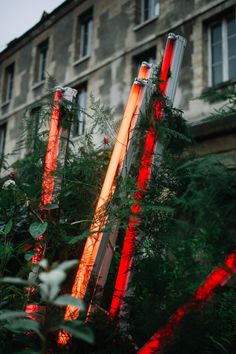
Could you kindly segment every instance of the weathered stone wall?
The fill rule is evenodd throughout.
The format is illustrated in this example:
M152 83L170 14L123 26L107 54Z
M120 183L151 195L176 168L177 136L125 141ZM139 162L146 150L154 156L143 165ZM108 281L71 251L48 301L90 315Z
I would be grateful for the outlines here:
M203 103L196 99L208 85L207 48L207 27L210 19L234 5L234 0L160 0L160 16L140 25L137 20L136 0L89 0L81 1L71 0L62 5L0 54L0 87L3 88L4 73L5 69L10 63L15 62L14 90L13 98L5 105L0 94L0 124L8 120L8 125L6 141L6 152L10 152L20 135L19 128L19 122L25 108L34 102L42 99L45 93L44 82L35 83L35 73L36 47L45 39L49 39L48 63L47 72L61 85L76 87L87 81L88 91L103 102L113 108L117 119L121 118L133 78L133 57L156 46L156 55L158 63L162 56L167 35L170 31L182 35L187 39L188 44L185 52L176 95L175 104L185 111L186 118L191 122L195 122L205 117L212 110L221 104L213 105ZM78 35L77 25L78 21L78 16L93 6L92 52L89 58L79 60L77 51Z

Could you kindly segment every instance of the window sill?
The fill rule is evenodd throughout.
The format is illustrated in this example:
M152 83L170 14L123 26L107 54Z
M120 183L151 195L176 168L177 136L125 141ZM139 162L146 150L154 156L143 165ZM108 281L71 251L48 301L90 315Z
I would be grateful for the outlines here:
M152 22L153 22L159 18L159 15L157 15L143 22L138 25L137 25L132 29L135 31L136 31L144 27Z
M42 81L35 83L32 87L33 91L34 90L44 85L45 81L46 80L42 80Z
M71 139L73 142L77 142L81 140L85 135L86 134L82 134L80 135L75 135L71 137Z
M79 59L73 63L73 66L76 66L83 62L88 60L90 57L90 55L86 55L88 56L85 56Z
M214 103L223 101L225 98L224 99L225 94L230 93L232 89L235 89L236 85L236 79L232 79L232 80L225 81L215 85L207 87L203 89L202 90L201 95L200 97L205 101L206 101L211 104Z
M209 86L205 88L202 90L202 94L208 93L209 92L213 90L223 89L231 85L235 85L236 83L236 78L234 79L228 80L217 84L212 86Z
M6 100L8 101L3 102L1 106L1 108L4 108L10 104L11 100Z

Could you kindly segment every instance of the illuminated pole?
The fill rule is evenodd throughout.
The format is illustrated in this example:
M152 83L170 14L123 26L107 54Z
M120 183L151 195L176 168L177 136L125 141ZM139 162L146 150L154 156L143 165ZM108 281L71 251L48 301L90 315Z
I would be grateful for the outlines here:
M69 132L68 130L62 129L61 123L62 117L62 100L65 99L68 103L68 108L69 108L77 94L77 90L67 87L55 87L50 123L45 161L42 182L42 187L41 198L39 206L40 212L43 220L47 219L50 210L44 210L45 207L53 202L56 192L56 188L59 189L61 181L56 181L55 172L60 158L65 159L62 155L66 153L63 148L63 144L60 140L63 133L68 136ZM44 251L44 243L43 245L44 235L42 235L37 239L37 243L34 249L36 252L32 259L32 264L37 264L42 259ZM25 311L28 313L37 311L41 308L37 305L27 304ZM33 289L29 289L29 299L34 291Z
M99 272L101 262L95 265L96 260L99 252L104 233L104 228L106 224L107 220L106 210L108 202L113 194L116 187L115 183L115 179L119 174L122 168L127 148L129 144L131 132L130 127L134 125L134 123L140 103L140 95L142 95L143 87L141 80L145 80L149 75L150 66L145 63L140 68L138 78L134 80L130 93L117 138L113 150L109 165L95 211L93 222L90 229L91 234L87 239L76 275L72 289L72 295L78 298L84 298L88 289L89 283L93 274L94 266L97 267L97 272ZM64 318L67 320L77 319L79 313L78 309L68 304ZM61 345L65 345L68 341L70 337L68 333L59 332L58 343Z
M166 325L166 326L157 331L150 339L138 352L138 354L161 354L168 343L175 337L176 333L179 328L184 317L189 313L194 310L200 309L204 305L206 301L210 299L214 291L220 286L224 286L232 277L236 272L236 250L225 258L224 263L213 271L195 293L195 296L189 302L182 306L175 312Z
M120 167L119 173L123 178L128 177L130 169L137 147L138 131L137 127L141 118L145 111L148 103L156 87L151 83L157 72L157 66L143 62L137 79L143 87L137 102L137 107L130 125L129 131L128 144L123 147L123 161ZM100 298L106 282L115 248L119 227L119 220L110 220L108 215L107 225L110 226L111 230L105 231L100 248L99 252L97 256L93 272L96 275L94 283L94 292L91 299L91 304L88 311L87 316L91 313L94 305L96 308L96 300ZM148 75L145 80L140 78L145 77L142 73L142 67L147 67L148 65L150 69Z
M57 167L59 154L59 150L60 140L62 134L61 119L61 110L62 98L66 99L68 102L72 102L78 91L68 87L63 88L58 86L55 89L53 101L53 105L51 115L50 125L45 160L44 168L42 180L42 190L40 204L39 206L44 220L49 212L50 211L43 208L48 205L52 203L56 185L55 172ZM32 263L37 263L41 260L43 252L43 245L39 243L43 241L44 237L42 234L38 239L38 244L36 247L36 253L32 259Z
M151 126L148 131L146 136L142 158L136 187L137 191L134 196L134 202L131 211L129 222L124 241L118 273L109 314L112 321L115 317L120 316L124 303L124 299L127 289L133 263L136 241L138 232L137 228L140 222L141 207L141 203L146 191L151 175L151 170L155 152L157 145L157 137L153 127ZM178 75L184 49L186 42L184 38L173 34L169 34L168 37L162 64L160 74L160 83L159 88L161 96L166 96L168 89L171 94L170 100L172 100L175 93ZM160 121L162 120L163 110L163 101L162 99L154 103L156 120ZM171 81L171 84L168 88L172 75L175 79ZM174 61L179 61L178 66Z
M54 92L53 105L51 115L50 125L47 146L42 182L42 191L40 203L40 207L41 213L45 214L45 210L43 211L44 207L52 203L55 180L54 174L56 169L57 163L57 159L60 137L61 132L60 119L61 116L60 105L62 101L62 88L56 87ZM41 260L43 253L44 247L42 243L44 237L42 234L38 239L38 244L35 249L36 253L32 259L32 264L37 264Z

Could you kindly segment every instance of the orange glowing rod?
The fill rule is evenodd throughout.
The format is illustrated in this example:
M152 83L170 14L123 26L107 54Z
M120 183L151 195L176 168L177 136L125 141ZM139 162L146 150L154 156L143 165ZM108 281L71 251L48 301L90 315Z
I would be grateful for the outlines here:
M210 299L216 289L220 286L224 286L232 277L236 272L236 249L234 252L230 253L225 259L222 265L216 268L207 278L203 283L197 290L194 297L190 301L179 308L173 315L167 323L166 326L157 331L150 339L138 352L138 354L161 354L165 348L168 343L174 338L179 328L184 317L192 311L199 309Z
M137 106L139 102L139 98L142 91L142 86L139 80L135 80L132 86L118 135L114 147L108 168L102 188L95 211L93 222L90 229L91 234L87 239L76 275L72 289L72 295L78 298L84 298L85 296L92 273L103 235L103 230L107 220L106 212L106 208L115 188L115 178L120 172L124 159L126 150L129 143L131 133L130 128L135 123L131 122L136 119ZM64 318L67 320L77 319L79 313L78 309L68 304ZM149 69L149 65L141 65L139 72L138 79L145 79L148 77ZM61 331L58 338L58 344L65 345L71 336Z

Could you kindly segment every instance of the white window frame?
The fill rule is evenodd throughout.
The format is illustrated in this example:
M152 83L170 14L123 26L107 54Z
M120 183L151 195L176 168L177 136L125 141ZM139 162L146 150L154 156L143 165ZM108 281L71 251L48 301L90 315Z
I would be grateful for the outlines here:
M160 11L160 1L158 0L148 0L149 2L148 6L149 8L149 16L146 20L145 17L145 0L139 0L141 1L140 8L140 23L143 23L149 21L154 18L158 16ZM153 16L152 14L153 12Z
M37 82L40 82L45 80L45 74L47 65L48 51L48 40L46 40L44 41L38 45L38 59L37 78ZM45 45L45 49L44 47Z
M91 55L92 45L92 38L93 26L93 22L92 13L90 14L86 20L82 21L81 19L80 22L80 59L87 57L88 57ZM85 54L84 52L84 48L86 44L85 41L85 29L87 25L88 27L87 48Z
M78 109L76 118L77 120L76 125L76 129L77 130L73 129L73 137L75 138L81 136L83 136L85 133L86 119L86 111L85 113L87 106L87 87L85 84L79 91L77 97L77 101Z
M6 102L10 101L13 95L14 76L14 75L14 62L5 69L5 88L4 101Z
M2 124L4 125L0 125L0 156L4 155L5 144L6 134L6 124Z
M208 54L209 52L208 59L208 84L211 88L214 84L213 85L212 68L212 50L211 31L213 26L218 24L221 26L222 44L222 83L223 83L229 80L229 76L228 55L228 45L227 26L227 22L231 19L229 18L224 18L222 20L211 24L208 28Z

